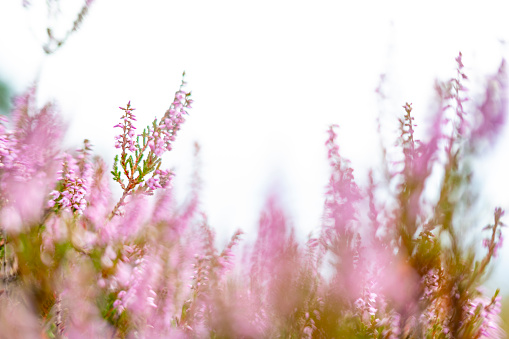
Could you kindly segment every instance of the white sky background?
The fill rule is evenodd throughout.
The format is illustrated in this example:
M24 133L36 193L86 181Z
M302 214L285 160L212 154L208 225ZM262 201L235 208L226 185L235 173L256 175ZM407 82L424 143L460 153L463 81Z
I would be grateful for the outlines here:
M164 157L163 164L176 169L176 189L181 202L191 182L193 142L198 141L202 147L200 172L203 180L202 206L221 239L225 240L239 227L252 233L267 195L276 187L299 233L305 235L319 226L323 205L323 194L329 173L324 145L328 124L339 124L340 153L351 160L359 183L366 183L368 168L377 166L380 154L375 122L381 108L374 92L382 73L388 74L385 87L388 98L382 107L382 129L393 133L405 102L413 102L415 121L424 128L431 111L434 79L446 80L455 75L455 58L461 49L474 96L487 76L496 72L502 57L509 55L509 4L505 1L483 1L482 6L460 1L387 1L181 1L96 0L82 26L56 54L46 57L41 48L45 35L45 0L32 0L33 6L29 11L22 8L21 0L0 2L0 76L9 81L19 94L38 78L41 102L55 98L69 124L67 144L76 148L84 138L89 138L97 151L111 164L115 153L113 137L118 133L111 127L118 122L121 112L118 108L130 101L136 109L139 130L164 113L178 88L183 70L195 103L171 153ZM500 205L509 210L508 145L508 126L496 149L481 162L479 175L487 213L483 223L492 222L492 207ZM71 25L78 7L64 7L62 0L64 30ZM503 266L508 267L509 247L505 245ZM498 287L504 281L499 269Z

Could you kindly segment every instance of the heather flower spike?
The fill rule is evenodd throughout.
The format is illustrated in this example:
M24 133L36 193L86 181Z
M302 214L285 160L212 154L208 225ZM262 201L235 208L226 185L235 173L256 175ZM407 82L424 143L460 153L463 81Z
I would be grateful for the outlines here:
M141 194L152 195L155 189L167 187L170 183L173 173L167 170L160 169L162 155L171 149L181 125L185 120L185 116L193 101L190 92L185 92L183 89L186 84L184 80L185 72L179 89L175 94L174 100L162 118L158 122L157 118L153 121L152 125L145 128L141 134L136 134L134 109L129 101L125 108L119 107L124 113L121 118L121 122L113 127L121 129L121 133L115 137L116 141L115 147L122 150L120 156L116 155L112 173L114 180L118 182L124 191L119 203L115 207L111 216L115 215L127 196L134 194Z
M84 140L84 148L76 150L79 154L75 157L66 153L62 162L62 169L57 173L61 175L60 187L62 191L54 190L50 193L51 200L48 201L48 207L53 208L67 210L80 215L82 214L87 206L87 199L92 173L92 165L89 158L90 156L91 146L88 140Z

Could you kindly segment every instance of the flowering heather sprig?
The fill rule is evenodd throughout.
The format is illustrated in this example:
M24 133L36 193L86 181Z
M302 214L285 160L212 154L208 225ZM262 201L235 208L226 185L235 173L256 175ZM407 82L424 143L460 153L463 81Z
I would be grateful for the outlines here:
M37 86L32 86L27 92L14 99L14 106L9 120L12 131L7 131L2 124L3 133L0 137L4 148L0 157L1 164L0 169L0 211L1 227L12 232L17 232L32 223L36 222L39 217L45 213L42 209L46 202L48 190L54 183L53 173L56 172L59 149L63 127L56 115L54 105L48 104L39 109L36 105L35 95Z
M210 300L214 298L213 294L220 286L224 282L226 273L233 265L232 261L233 255L232 249L239 242L241 231L235 232L230 241L219 255L214 245L215 234L212 229L208 226L205 215L203 215L203 222L200 228L202 235L202 243L201 254L195 254L195 263L192 264L193 270L190 287L193 292L193 297L190 303L190 314L194 317L194 321L204 321L204 319L210 309Z
M504 125L509 109L507 69L507 63L503 59L497 73L488 80L485 93L485 100L478 108L478 119L480 120L476 127L473 131L471 140L472 146L484 140L486 140L492 144Z
M39 109L36 105L36 86L34 85L24 94L14 98L14 106L10 118L12 131L7 131L3 125L3 133L4 149L2 153L2 161L3 177L4 181L11 181L11 180L28 182L36 177L44 177L51 173L55 164L54 160L58 154L63 127L61 123L57 118L55 112L56 110L54 104L48 103Z
M161 268L159 256L153 256L151 252L142 256L134 260L131 266L128 262L118 266L117 279L119 281L121 290L118 294L117 298L113 305L117 310L120 315L126 308L136 317L142 317L150 314L150 309L155 309L158 307L155 303L155 298L157 294L152 287L159 278ZM147 248L142 251L146 252Z
M436 269L432 269L422 278L422 282L421 282L424 287L424 291L421 300L429 300L433 298L436 294L439 288L439 285L440 273L438 273Z
M85 211L84 215L95 230L99 230L103 228L106 219L108 214L111 210L111 194L109 186L109 172L103 159L95 156L93 164L93 172L90 181L88 200L88 206Z
M62 164L62 169L57 173L61 175L62 192L55 190L50 193L52 199L48 201L48 207L52 208L56 206L59 208L81 215L87 206L86 196L88 195L89 187L92 174L92 165L88 160L88 156L91 149L89 141L85 139L83 149L78 150L79 154L77 160L72 156L68 154L65 155Z
M334 129L338 125L331 125L328 131L329 137L325 144L328 151L328 158L331 169L331 173L326 192L325 211L324 221L339 233L343 233L347 231L347 227L356 219L355 212L355 203L360 200L362 196L358 187L354 180L353 170L349 165L349 161L341 157L339 153L339 148L336 142L337 135Z
M180 125L185 121L184 115L188 114L186 109L191 108L193 100L189 98L190 94L183 91L182 89L185 84L183 80L179 90L175 95L174 101L161 120L158 124L156 119L153 123L152 128L147 128L146 132L148 136L148 145L153 153L160 157L165 151L170 151L172 148L171 144L175 139L177 133L180 129Z
M341 303L346 299L353 301L360 289L358 279L362 270L359 264L360 238L355 228L357 221L357 212L358 204L363 197L354 179L353 170L349 165L349 161L340 156L336 141L337 135L334 129L337 125L331 125L328 131L328 138L325 144L327 148L329 164L331 171L329 182L326 188L322 229L320 238L323 249L334 255L334 274L331 280L331 285L336 287L331 293L336 301Z
M378 311L376 302L377 296L377 294L372 292L371 293L369 289L365 289L364 293L362 298L358 298L355 303L355 305L360 312L362 317L363 316L365 312L370 316L375 316L377 312Z
M488 249L488 256L492 255L495 257L497 256L499 248L503 245L503 237L502 233L501 228L507 226L500 220L503 215L506 212L499 207L495 209L494 216L494 225L489 225L483 228L483 230L491 230L491 237L483 240L483 246Z
M135 131L133 131L137 128L133 126L133 121L136 121L136 116L132 113L135 109L130 107L130 102L128 102L126 108L118 107L125 112L122 118L122 122L114 126L114 128L120 128L124 131L115 137L116 141L115 148L122 148L122 154L126 153L126 149L128 149L132 152L136 152L135 141Z
M438 148L438 143L442 137L441 132L442 115L438 114L432 127L431 138L428 142L423 142L414 138L416 124L412 115L413 108L411 103L406 103L403 107L405 111L404 117L399 119L400 127L400 137L396 145L401 145L404 156L404 168L400 173L404 173L404 183L408 182L412 185L416 185L417 195L420 195L423 184L425 180L430 174L435 154Z
M426 246L432 240L433 236L430 232L435 225L421 225L429 217L424 210L423 193L426 187L426 182L432 172L433 166L439 157L439 148L440 142L444 137L442 131L442 125L444 121L444 109L440 100L440 109L433 119L430 139L425 142L415 139L415 125L412 113L412 103L407 103L403 106L405 113L403 118L399 119L400 127L400 137L396 144L402 148L403 154L403 168L395 172L389 180L397 180L395 195L397 199L397 206L393 212L393 224L387 231L396 231L396 240L399 244L398 250L403 249L410 258L414 254L415 246ZM418 237L416 237L419 226L424 228ZM442 94L443 87L437 85L437 90ZM401 162L393 163L398 166Z
M172 144L181 125L185 120L184 116L192 105L191 93L182 90L186 83L183 79L180 87L176 94L173 102L160 121L154 120L152 125L143 130L141 134L136 135L134 123L137 119L133 113L134 109L128 101L126 108L119 107L124 111L121 122L113 127L122 129L121 134L115 137L116 141L115 147L121 149L120 158L116 155L112 173L115 181L119 183L124 191L120 200L111 213L111 217L115 215L123 204L126 197L134 193L152 195L155 189L167 187L171 181L172 172L160 169L162 153L172 150ZM144 178L152 172L154 173L149 179ZM117 168L120 163L121 169ZM123 177L127 179L125 183Z
M414 117L411 116L412 108L412 103L406 103L403 107L405 111L404 117L399 119L400 125L400 129L401 133L400 138L403 144L403 149L405 156L406 161L410 162L410 166L405 166L411 168L411 163L415 156L415 149L416 147L414 137L414 131L413 127L417 126L413 123Z
M243 231L239 230L237 230L231 238L230 242L226 246L221 253L218 258L220 264L224 270L228 270L229 269L233 266L233 262L232 262L234 258L233 248L239 243L240 239L240 238L244 233Z
M499 295L500 291L498 288L491 300L483 295L482 291L479 291L481 295L468 303L466 306L466 318L463 323L464 325L463 331L467 336L475 338L503 338L504 334L499 327L500 319L499 315L501 310L501 298Z
M468 90L463 84L463 80L468 80L468 78L463 71L464 66L462 62L462 54L460 51L458 57L455 59L457 63L457 77L451 79L452 87L454 91L452 96L455 102L455 109L456 115L459 121L456 123L455 130L460 138L465 136L466 130L469 125L465 118L466 113L464 109L463 104L469 100L468 96L463 97L459 94L462 92L466 93Z

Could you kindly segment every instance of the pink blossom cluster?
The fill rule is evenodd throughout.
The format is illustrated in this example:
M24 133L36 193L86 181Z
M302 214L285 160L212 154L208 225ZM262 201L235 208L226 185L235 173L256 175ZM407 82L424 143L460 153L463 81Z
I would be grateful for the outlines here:
M62 169L57 172L62 177L62 191L53 190L50 194L52 199L48 201L48 207L52 208L56 206L64 210L70 211L82 215L87 206L87 201L86 197L89 189L89 183L92 172L92 166L89 162L85 162L82 169L80 169L76 160L73 156L66 154L62 163Z
M469 302L466 308L467 315L477 323L478 329L478 338L495 338L503 336L504 334L500 329L498 325L498 318L501 308L501 297L497 296L491 299L485 297L482 294L481 296Z
M130 100L125 108L118 107L125 112L121 119L123 121L113 127L122 129L122 133L115 137L116 141L115 146L117 148L121 148L125 153L126 149L127 149L134 153L136 149L135 131L136 127L133 125L133 121L137 121L135 115L131 112L136 109L130 107Z
M1 204L0 219L3 228L9 232L19 233L28 224L34 222L43 215L42 207L45 206L48 190L54 183L54 174L58 166L56 160L59 150L63 129L62 123L57 119L53 105L47 104L39 110L35 104L36 87L31 87L26 93L14 99L10 119L3 118L0 130L0 166L0 176Z
M146 186L148 190L153 191L157 189L158 188L166 188L171 183L171 179L174 174L168 170L161 170L159 169L154 171L154 176L153 176L146 181L145 186Z
M191 93L183 91L182 88L186 83L182 81L181 89L176 92L174 100L170 107L167 111L159 124L154 123L153 129L148 128L149 140L148 145L153 153L160 157L163 153L172 149L171 143L175 140L177 133L180 129L181 124L185 121L184 115L188 114L187 109L192 107L193 100L189 98Z

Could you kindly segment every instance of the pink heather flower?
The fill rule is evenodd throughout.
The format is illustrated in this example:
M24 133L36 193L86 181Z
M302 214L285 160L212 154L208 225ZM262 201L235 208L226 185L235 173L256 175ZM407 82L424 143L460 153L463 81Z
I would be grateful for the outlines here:
M46 203L45 198L49 188L53 185L54 180L51 175L56 166L55 158L58 150L63 130L63 126L59 122L54 111L54 107L48 104L39 110L35 104L35 86L23 95L14 99L14 107L11 117L12 132L7 131L4 125L0 123L0 188L2 192L3 206L6 210L2 213L2 217L6 222L11 232L21 232L21 225L30 225L40 218ZM1 118L4 123L6 118Z
M37 109L35 102L35 87L32 87L25 95L15 98L11 121L15 131L12 135L16 142L12 149L16 154L16 173L12 173L15 177L28 179L38 175L36 173L44 172L48 176L55 165L54 160L59 150L61 139L63 135L64 126L60 123L60 119L56 116L54 106L50 104L45 105L42 109Z
M155 300L156 294L151 286L156 286L158 281L159 281L162 267L158 256L150 254L143 257L137 260L131 274L129 274L129 280L127 283L124 291L119 292L118 296L119 304L124 307L130 310L135 317L143 317L148 321L150 321L150 317L156 314L152 311L156 305ZM127 278L127 274L123 273Z
M132 112L136 109L130 107L130 102L128 102L126 108L118 107L125 112L121 119L122 121L113 127L122 129L122 133L116 136L115 138L117 141L115 145L116 148L122 148L123 152L127 149L133 152L136 150L136 141L134 138L134 130L137 128L133 126L133 121L137 121L135 116Z
M478 324L477 338L504 338L504 333L500 326L501 318L500 320L499 314L501 310L501 297L498 296L492 300L482 295L468 303L466 311L467 316L476 319L476 323ZM480 313L476 316L477 309L480 309Z
M364 300L362 298L358 298L355 302L356 303L354 303L356 307L362 311L364 309L365 305L366 305Z
M154 190L158 188L166 188L171 187L171 181L174 174L167 170L163 170L157 169L159 170L154 171L152 178L147 179L143 187L148 195L152 195Z
M455 59L458 64L458 69L461 70L464 66L462 62L462 54L463 53L459 52L459 56Z
M497 258L499 249L503 246L503 242L504 238L502 232L501 234L500 232L498 241L495 245L493 254L495 258L496 256Z
M490 244L490 239L483 239L482 243L483 247L488 248Z
M325 220L327 227L330 225L339 233L345 232L346 228L351 222L355 220L355 203L361 199L361 194L359 189L354 180L353 171L349 166L349 161L342 158L339 153L339 148L336 143L337 135L333 129L338 125L331 125L328 131L329 137L326 143L328 150L328 157L330 166L332 171L326 191L325 212Z
M490 79L486 90L484 103L479 108L479 121L476 127L472 133L473 143L478 141L487 140L491 143L493 143L496 137L500 132L505 122L508 111L508 91L507 80L506 61L503 59L497 74Z
M93 271L90 265L74 262L73 267L72 274L68 274L65 279L60 283L64 286L61 295L61 309L66 311L63 318L63 336L70 338L91 338L112 337L113 332L111 327L102 317L95 303L98 296L98 289L89 287L94 286Z
M102 159L95 159L93 168L91 170L92 175L90 177L88 192L88 207L84 210L84 215L92 224L94 229L100 233L103 227L107 224L106 220L108 215L112 208L111 195L109 184L109 174L106 168L106 165Z
M272 196L267 200L265 208L260 217L258 235L255 247L255 251L256 255L260 255L262 261L270 262L276 257L280 255L284 248L288 234L287 233L287 224L286 217L282 209L280 208L276 197ZM268 266L269 269L275 269L275 267Z
M60 196L60 192L59 192L55 190L51 192L50 195L53 200L55 200L59 198Z
M158 307L155 303L155 299L157 296L156 292L151 289L149 291L149 296L147 298L147 302L148 306L155 308L159 308Z
M468 97L461 97L459 92L468 92L467 88L463 85L462 81L469 79L463 72L462 54L461 51L456 59L457 65L457 77L452 79L451 80L453 91L452 97L455 101L456 115L459 120L455 127L458 133L459 137L464 137L467 128L469 124L466 119L466 113L464 110L463 104L469 100Z
M429 300L438 290L439 285L438 284L439 276L435 269L431 269L422 279L422 284L424 287L424 292L422 298L421 296L421 300L427 299Z
M148 144L152 152L154 152L159 158L164 152L172 150L171 143L175 140L175 136L180 129L180 126L185 120L183 116L187 114L187 109L192 107L189 105L193 101L189 99L190 93L180 90L175 93L174 101L158 124L154 121L154 127L151 131L149 128L149 142Z
M49 203L50 208L57 205L61 208L81 215L87 206L87 202L86 198L92 173L91 163L84 162L81 169L80 168L77 161L71 155L67 154L64 157L62 164L62 169L60 172L62 179L64 188L62 192L53 191L50 195L54 203Z
M341 157L336 142L337 135L332 125L328 131L329 137L326 142L329 163L331 170L328 186L326 186L323 221L320 239L324 253L319 256L323 255L328 251L334 253L335 259L333 263L335 269L331 281L333 298L340 300L346 298L352 302L362 289L361 278L362 269L357 269L360 265L360 239L354 230L354 226L357 220L357 204L361 201L362 197L360 190L354 180L353 171L349 165L349 161Z
M405 155L408 157L405 169L411 177L424 182L430 174L435 161L438 157L437 153L440 143L444 138L442 131L443 119L444 119L442 109L435 116L431 127L429 133L431 137L428 141L424 142L417 140L413 141L414 145L407 147ZM415 200L420 198L421 191L417 191L415 194ZM407 106L406 110L409 108L408 114L409 118L412 108ZM413 205L417 204L417 201L409 205ZM413 139L413 129L412 131L412 141Z
M113 264L112 260L116 259L116 254L111 245L108 245L105 250L105 252L102 258L101 257L101 262L103 266L103 267L110 268L114 265Z
M152 177L148 179L146 185L150 190L155 190L157 188L162 188L162 186L158 183L159 179L156 177Z
M378 311L377 301L378 295L375 293L371 292L369 288L367 288L362 292L362 297L357 299L354 304L356 307L363 322L368 326L371 321L371 317L376 315Z
M181 210L181 212L172 218L171 223L173 226L167 230L167 237L173 240L178 239L188 228L195 217L197 216L199 200L197 192L192 192L189 200L185 206Z

